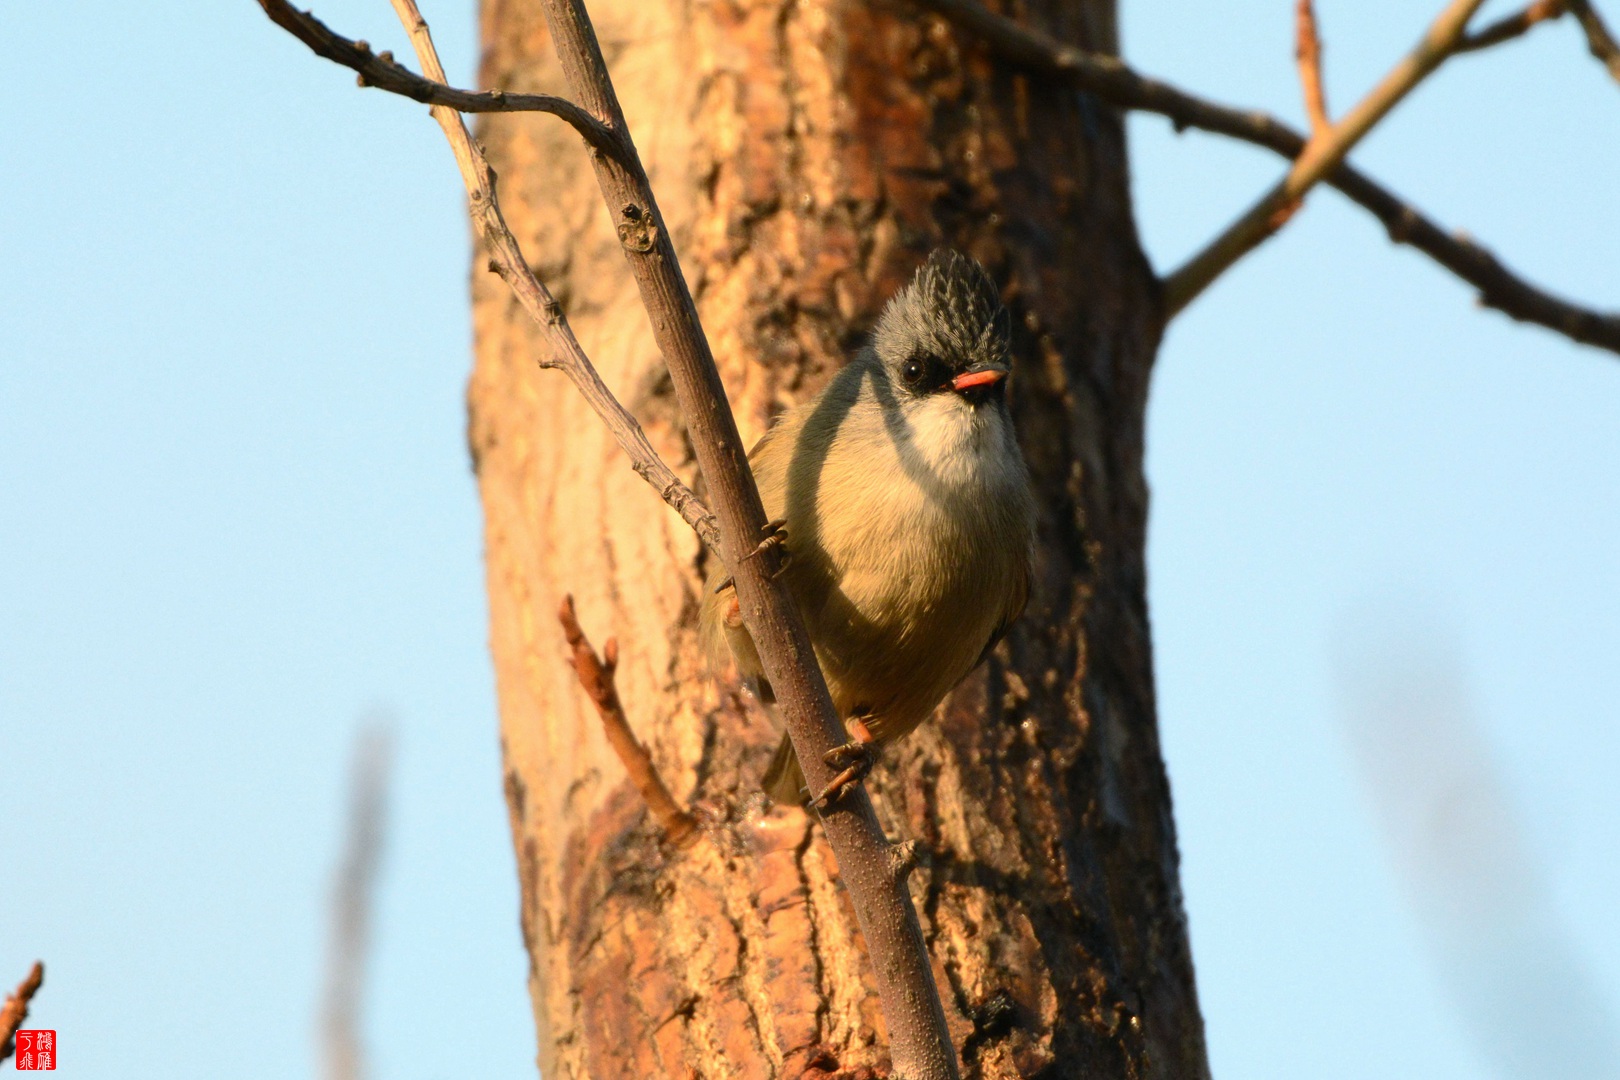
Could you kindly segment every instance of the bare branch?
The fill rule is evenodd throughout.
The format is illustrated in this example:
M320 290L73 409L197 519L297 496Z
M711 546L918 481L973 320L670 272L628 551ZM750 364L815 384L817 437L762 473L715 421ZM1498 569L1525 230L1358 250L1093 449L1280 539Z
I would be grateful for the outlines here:
M1411 53L1397 64L1381 82L1332 128L1311 139L1285 178L1197 254L1165 278L1164 287L1166 314L1172 319L1228 268L1271 236L1293 214L1308 191L1343 161L1351 149L1424 78L1451 55L1469 20L1484 0L1452 0Z
M610 392L576 340L561 307L532 272L499 209L495 193L495 175L453 107L435 104L431 110L451 145L469 197L469 213L485 245L489 269L501 275L538 326L553 355L539 361L540 366L560 369L569 377L630 458L632 467L712 547L718 550L719 534L712 514L656 453L639 423ZM424 69L440 83L444 74L424 21L413 3L406 3L402 14ZM283 0L258 0L273 20L296 33L277 13L292 11ZM625 144L614 136L615 153L622 153ZM294 15L320 26L313 17Z
M1615 81L1620 84L1620 44L1602 20L1589 0L1567 0L1567 5L1577 19L1586 37L1591 55L1602 63Z
M1195 96L1162 81L1140 75L1116 57L1083 52L991 12L976 0L917 0L972 34L1009 62L1068 83L1115 106L1166 116L1178 129L1195 128L1263 147L1291 160L1301 156L1307 141L1298 131L1264 111L1231 108ZM1349 164L1340 164L1324 181L1376 216L1394 242L1413 246L1477 289L1480 303L1518 320L1535 323L1581 343L1620 353L1620 315L1596 312L1548 293L1504 267L1488 249L1463 235L1453 235L1398 196Z
M765 536L765 514L710 347L646 174L626 133L627 161L597 155L591 161L608 207L617 219L622 250L635 278L668 369L702 471L713 496L743 618L773 688L789 734L812 790L826 790L834 775L824 756L847 739L834 709L807 632L785 583L779 579L780 548L760 558L739 559ZM890 848L864 788L857 785L822 814L822 823L865 938L889 1035L894 1072L907 1080L957 1080L957 1060L910 892L890 861ZM573 98L615 130L624 131L623 116L593 28L581 0L541 0L549 30Z
M0 1008L0 1064L15 1051L14 1037L27 1016L32 999L42 985L44 976L43 962L37 960L28 974Z
M1322 47L1312 0L1296 0L1296 59L1299 70L1306 112L1313 138L1323 134L1331 125L1325 98L1322 68Z
M607 739L623 764L633 783L673 844L684 848L700 837L696 819L676 802L658 772L646 747L638 741L626 718L616 687L615 675L618 657L617 640L611 637L604 644L603 656L599 658L578 622L572 595L565 595L558 616L571 651L571 658L581 685L593 702L601 718Z
M1563 15L1569 9L1566 0L1537 0L1520 11L1500 19L1475 32L1465 34L1455 47L1455 52L1460 53L1482 50L1522 36L1539 23L1555 19Z
M384 840L388 776L392 755L392 740L388 730L380 724L361 731L355 742L352 759L344 851L334 879L325 989L321 1011L322 1069L327 1080L362 1080L367 1074L360 1024L367 955L369 951L375 889Z
M259 0L260 6L272 20L321 56L358 72L360 86L375 87L428 104L448 107L463 113L505 112L539 112L553 114L571 125L593 147L607 153L620 153L620 142L608 127L572 102L556 96L537 94L511 94L501 91L476 92L449 87L441 69L424 79L398 64L389 52L373 53L367 41L349 39L331 30L311 13L298 11L285 0Z

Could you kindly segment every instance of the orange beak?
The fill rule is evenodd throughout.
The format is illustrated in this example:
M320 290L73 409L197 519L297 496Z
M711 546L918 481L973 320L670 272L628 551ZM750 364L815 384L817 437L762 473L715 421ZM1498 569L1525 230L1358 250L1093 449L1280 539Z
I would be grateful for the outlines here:
M955 377L952 381L952 387L958 391L964 391L976 387L992 385L1005 378L1008 373L1003 369L989 368L976 371L968 372Z

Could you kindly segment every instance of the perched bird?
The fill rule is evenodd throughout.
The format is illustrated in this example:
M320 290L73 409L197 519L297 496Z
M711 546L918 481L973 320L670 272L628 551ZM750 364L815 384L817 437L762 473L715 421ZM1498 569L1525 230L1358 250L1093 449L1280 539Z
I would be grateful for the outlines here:
M766 511L786 551L782 574L802 613L835 705L854 738L827 757L843 773L816 801L835 798L871 766L873 744L888 743L912 731L997 642L1025 606L1032 572L1035 502L1006 403L1005 380L1009 372L1010 318L990 277L976 261L951 250L937 250L884 309L869 344L814 398L787 411L751 450L750 459ZM722 663L728 653L764 702L774 701L729 578L718 568L706 588L700 621L711 651ZM805 799L805 779L785 734L761 785L775 802L795 803Z

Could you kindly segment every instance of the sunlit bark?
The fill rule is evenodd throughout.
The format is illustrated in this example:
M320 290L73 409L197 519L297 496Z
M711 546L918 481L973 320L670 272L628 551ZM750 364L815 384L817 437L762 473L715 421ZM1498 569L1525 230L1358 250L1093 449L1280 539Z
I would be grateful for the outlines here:
M1141 457L1145 394L1160 327L1157 296L1131 221L1123 130L1117 115L1069 89L1010 73L933 17L903 6L770 0L749 4L595 0L590 6L631 125L676 240L745 435L752 440L781 407L815 391L858 342L884 301L932 246L948 242L975 253L1003 283L1018 326L1013 404L1043 507L1038 576L1029 611L989 663L973 674L930 724L887 753L869 785L892 834L919 839L925 860L911 879L949 1015L969 1076L1204 1077L1207 1069L1179 892L1170 801L1157 741L1143 569L1146 496ZM492 648L542 1068L548 1078L813 1076L884 1065L882 1024L853 917L818 829L798 810L762 813L752 791L776 736L699 657L694 618L704 556L689 530L629 469L601 425L557 374L536 370L536 335L503 283L478 269L473 276L477 365L469 390L469 434L485 509ZM577 135L548 116L487 116L480 125L510 222L608 383L638 416L663 456L696 479L647 323ZM576 681L554 613L571 591L587 632L621 641L618 683L629 717L678 797L708 808L712 840L677 852L662 843ZM524 0L485 0L483 85L517 91L561 88L539 10ZM1065 40L1108 51L1116 47L1111 3L1030 3L1023 17Z

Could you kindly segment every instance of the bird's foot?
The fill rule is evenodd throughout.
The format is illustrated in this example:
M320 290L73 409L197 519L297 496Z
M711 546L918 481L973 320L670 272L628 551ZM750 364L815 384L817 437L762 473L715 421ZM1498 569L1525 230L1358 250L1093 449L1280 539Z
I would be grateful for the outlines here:
M849 724L852 741L836 747L826 753L823 759L828 766L840 770L821 793L811 801L817 809L823 809L839 799L860 782L870 773L877 760L875 740L861 718L850 718Z
M757 557L774 548L779 547L785 544L787 537L786 520L778 519L766 522L763 531L763 537L755 548L742 558L746 561Z
M725 604L722 610L722 620L725 627L732 630L738 629L744 626L739 600L734 593Z

